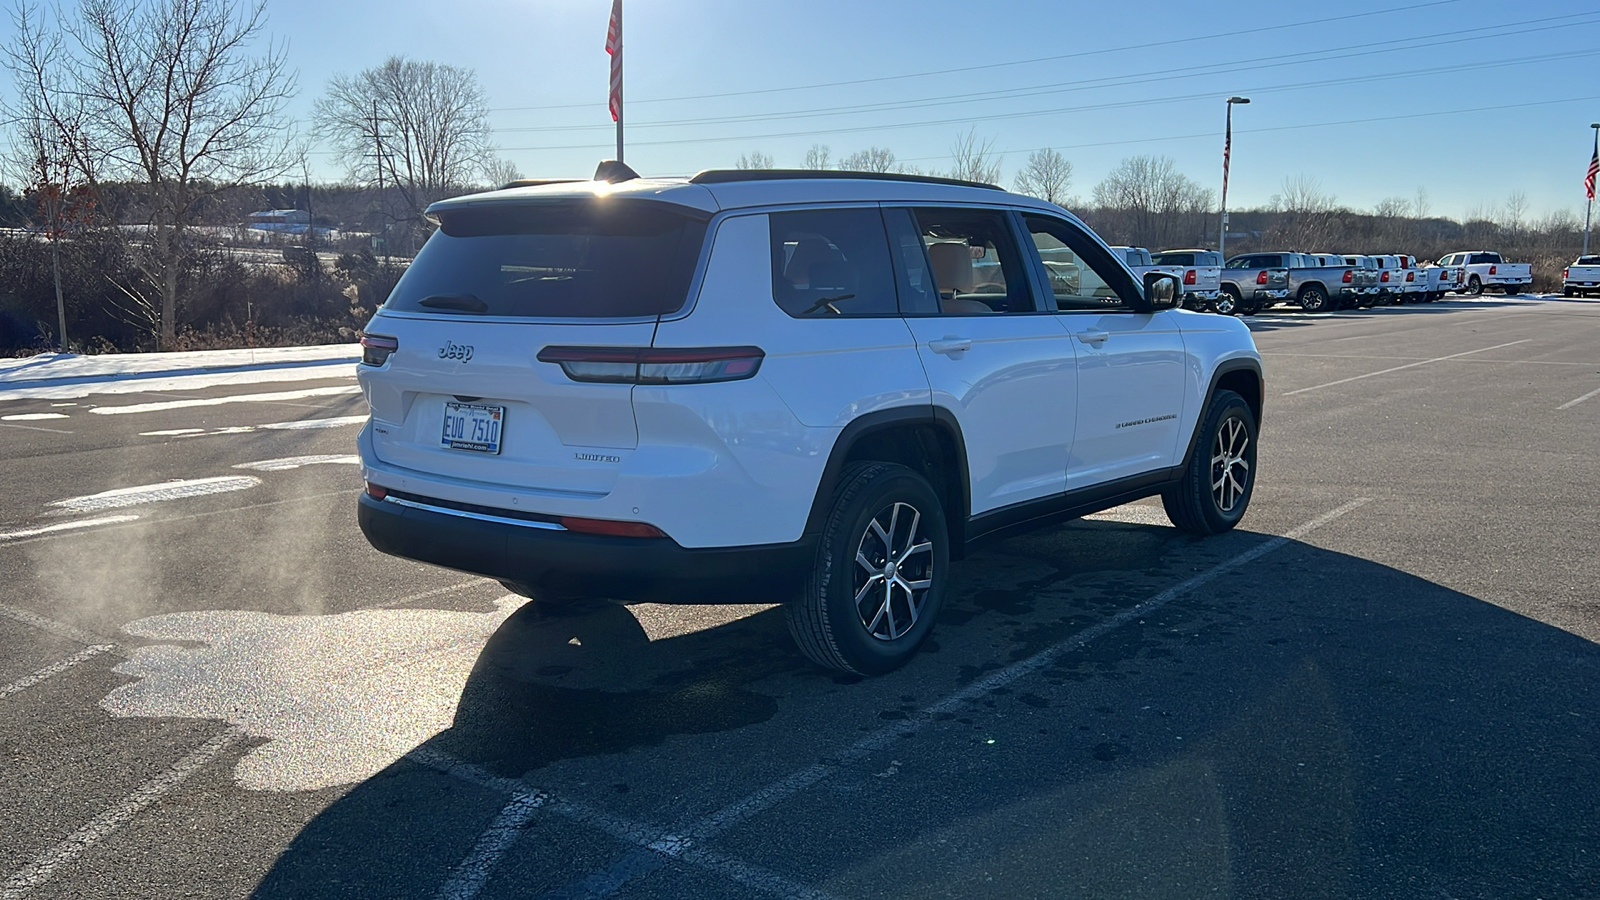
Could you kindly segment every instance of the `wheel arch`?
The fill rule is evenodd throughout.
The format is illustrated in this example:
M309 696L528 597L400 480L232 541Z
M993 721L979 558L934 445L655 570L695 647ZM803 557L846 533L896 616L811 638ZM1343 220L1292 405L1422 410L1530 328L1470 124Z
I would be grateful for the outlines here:
M850 422L835 441L817 488L806 526L806 535L821 534L829 511L828 504L838 486L840 474L848 463L870 460L902 464L926 477L944 504L952 560L963 555L966 523L970 513L970 486L964 438L954 413L937 406L922 405L881 410L863 415Z
M1212 399L1219 390L1231 390L1240 395L1251 410L1258 432L1261 426L1265 390L1263 373L1259 361L1248 356L1223 361L1217 365L1197 412L1188 447L1183 458L1183 465L1187 466L1200 440L1201 425Z

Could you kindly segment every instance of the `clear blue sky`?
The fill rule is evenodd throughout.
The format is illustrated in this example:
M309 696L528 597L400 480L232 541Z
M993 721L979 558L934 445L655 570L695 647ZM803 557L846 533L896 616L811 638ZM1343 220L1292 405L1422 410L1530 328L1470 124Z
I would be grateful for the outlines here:
M1184 174L1218 188L1225 97L1244 93L1253 104L1236 109L1231 209L1265 204L1289 176L1309 175L1343 204L1361 209L1426 188L1434 213L1459 217L1475 207L1498 208L1515 191L1525 192L1534 216L1562 208L1583 216L1582 180L1600 111L1600 6L1561 0L1359 0L1350 3L1204 2L1089 3L1078 0L896 3L853 0L626 0L628 163L646 174L680 174L731 164L747 150L768 152L780 166L798 166L812 143L828 144L835 158L875 144L928 171L948 168L952 140L971 126L1003 154L1007 185L1031 149L1056 147L1075 164L1073 191L1083 196L1125 156L1170 155ZM293 112L304 117L332 74L361 70L395 54L474 68L489 93L497 143L526 176L588 176L599 159L613 155L614 134L606 107L607 57L603 50L610 0L343 0L268 0L270 33L285 39L302 88ZM337 177L340 168L324 154L323 177ZM882 104L864 113L840 108Z

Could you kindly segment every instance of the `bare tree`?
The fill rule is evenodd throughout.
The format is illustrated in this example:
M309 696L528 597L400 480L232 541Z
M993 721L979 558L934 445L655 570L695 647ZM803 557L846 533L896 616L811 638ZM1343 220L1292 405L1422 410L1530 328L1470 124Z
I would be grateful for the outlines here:
M1431 208L1431 203L1429 197L1429 193L1425 186L1419 186L1416 191L1415 197L1412 206L1413 215L1419 220L1428 218Z
M181 273L195 252L188 231L207 199L238 185L267 184L292 166L289 127L282 111L295 89L282 44L270 44L257 56L250 51L265 27L265 0L80 0L74 8L54 7L47 17L25 2L14 10L15 33L4 54L16 84L18 120L38 122L56 134L73 134L72 165L106 206L102 189L110 181L134 181L144 186L142 232L127 241L129 253L160 298L152 303L139 284L118 285L146 314L162 350L175 342Z
M1505 202L1501 224L1510 234L1512 241L1519 240L1524 229L1529 207L1527 196L1524 191L1519 190L1512 193Z
M954 163L949 177L989 184L999 183L1001 176L1001 160L993 151L993 140L979 140L975 127L957 137L951 148Z
M485 177L491 187L501 187L524 177L514 162L502 157L492 156L484 166Z
M845 156L839 162L840 170L882 173L898 171L895 154L889 149L874 146Z
M804 168L811 170L825 170L829 168L830 152L828 145L820 144L815 144L807 151L804 162Z
M1383 219L1395 219L1407 216L1411 208L1411 202L1404 197L1393 196L1381 200L1374 209L1374 215Z
M736 169L751 170L769 170L774 168L774 161L772 156L756 149L746 154L741 154L735 164Z
M1282 192L1272 196L1271 206L1278 211L1294 213L1324 213L1332 211L1336 206L1336 197L1324 191L1319 180L1304 174L1294 176L1285 176Z
M1108 225L1121 238L1142 246L1157 248L1183 242L1193 243L1204 236L1213 202L1213 193L1177 171L1171 157L1136 156L1125 159L1093 189L1093 197Z
M1063 206L1067 201L1067 192L1070 186L1073 170L1071 162L1055 150L1047 148L1032 152L1015 180L1015 187L1017 191Z
M36 119L21 123L20 154L31 158L28 168L31 178L28 190L35 202L35 220L50 246L58 325L57 346L62 353L68 350L66 305L60 263L60 242L69 235L87 226L92 220L96 204L91 186L82 179L73 161L80 149L74 146L82 140L76 130L65 134L52 131L43 121Z
M403 208L392 219L403 223L410 239L429 230L423 214L430 203L474 181L494 163L486 95L472 69L396 56L353 76L339 75L332 79L324 96L316 101L313 118L317 135L331 144L355 183L378 184L381 193L390 188L399 194ZM387 226L391 217L386 206L379 213Z

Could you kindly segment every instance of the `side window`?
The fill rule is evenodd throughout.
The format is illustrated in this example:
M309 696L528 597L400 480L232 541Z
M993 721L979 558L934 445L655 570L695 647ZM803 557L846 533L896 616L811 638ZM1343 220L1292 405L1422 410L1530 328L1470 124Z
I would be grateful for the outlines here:
M1126 270L1116 265L1114 259L1077 228L1066 221L1042 217L1028 216L1025 221L1048 275L1057 311L1132 311L1133 307L1128 301L1128 292L1136 290Z
M944 315L978 315L994 313L1029 313L1038 311L1025 264L1013 237L1006 212L997 210L920 208L910 211L916 233L925 250L938 300L937 311ZM908 298L908 312L917 305L915 296Z
M883 218L877 208L843 208L774 213L769 216L770 223L774 302L789 315L798 318L840 316L898 316L898 304Z

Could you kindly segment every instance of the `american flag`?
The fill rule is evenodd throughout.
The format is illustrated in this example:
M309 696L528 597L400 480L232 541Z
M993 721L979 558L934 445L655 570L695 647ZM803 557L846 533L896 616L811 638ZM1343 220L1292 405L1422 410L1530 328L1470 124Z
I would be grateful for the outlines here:
M1231 151L1231 105L1230 107L1226 130L1223 165L1223 180L1222 195L1225 203L1227 193L1229 174L1229 170Z
M1600 175L1600 139L1597 139L1597 146L1588 168L1584 183L1588 199L1593 200L1596 195L1596 183L1597 175Z
M622 110L622 0L614 0L609 24L605 50L611 56L610 73L609 108L613 121L620 121Z

